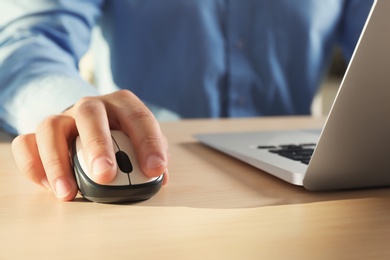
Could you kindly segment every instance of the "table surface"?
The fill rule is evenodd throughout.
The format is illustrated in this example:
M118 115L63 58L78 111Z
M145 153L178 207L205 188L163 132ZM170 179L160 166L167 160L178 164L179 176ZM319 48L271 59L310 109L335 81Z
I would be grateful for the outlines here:
M26 180L17 170L10 151L11 136L1 133L0 138L1 165L0 170L0 232L1 242L0 259L97 259L159 258L164 259L258 259L262 257L268 259L292 258L311 259L389 258L388 242L390 238L390 190L386 188L325 192L310 192L301 187L293 186L228 156L200 144L191 136L197 132L214 132L320 128L325 120L308 117L258 118L207 120L188 120L160 123L170 145L170 182L155 196L147 201L131 204L101 204L88 202L79 196L73 202L60 202L50 193Z

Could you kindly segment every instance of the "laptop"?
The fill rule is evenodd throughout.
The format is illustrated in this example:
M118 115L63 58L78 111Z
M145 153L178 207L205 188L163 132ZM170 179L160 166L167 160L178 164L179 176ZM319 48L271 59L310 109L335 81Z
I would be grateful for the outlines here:
M290 183L303 186L307 189L315 191L385 186L390 185L390 29L390 0L376 0L373 5L341 84L323 129L261 132L201 133L194 136L197 140L206 145L232 156Z

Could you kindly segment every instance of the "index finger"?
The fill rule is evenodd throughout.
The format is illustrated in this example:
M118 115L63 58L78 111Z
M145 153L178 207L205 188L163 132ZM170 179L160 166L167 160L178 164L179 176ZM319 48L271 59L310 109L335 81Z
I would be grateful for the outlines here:
M75 120L83 148L83 155L89 171L96 182L102 184L108 183L114 179L116 175L117 168L111 136L110 132L110 128L104 103L99 98L90 98L86 97L79 101L72 109L73 116Z

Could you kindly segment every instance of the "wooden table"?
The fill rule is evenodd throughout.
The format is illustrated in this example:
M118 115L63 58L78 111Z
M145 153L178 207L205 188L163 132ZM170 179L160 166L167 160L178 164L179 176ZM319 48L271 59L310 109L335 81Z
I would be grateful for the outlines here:
M162 123L162 128L170 143L171 160L170 167L171 181L154 197L149 200L133 204L117 205L90 203L79 197L73 202L59 202L52 194L29 182L18 172L10 151L11 136L1 133L0 138L0 155L1 160L0 175L0 259L203 259L384 259L390 257L390 190L386 188L314 193L286 183L243 163L202 145L192 138L192 134L200 132L310 128L320 128L325 120L306 117L282 117L224 120L185 120L177 122Z

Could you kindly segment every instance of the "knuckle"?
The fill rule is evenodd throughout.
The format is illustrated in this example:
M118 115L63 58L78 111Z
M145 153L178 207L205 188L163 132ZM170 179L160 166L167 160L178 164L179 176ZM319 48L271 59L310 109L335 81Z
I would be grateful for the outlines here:
M86 146L93 150L93 149L102 147L106 147L108 145L106 139L102 137L98 136L96 136L86 141Z
M155 147L159 145L160 143L160 139L156 136L147 136L143 138L141 142L141 145L144 146L151 147L149 146Z
M103 104L102 103L99 99L92 97L84 97L78 101L75 105L75 107L74 107L76 112L84 116L90 116L96 113L96 112L98 109L99 111Z
M152 118L152 114L151 113L148 109L144 108L141 108L137 109L133 109L135 110L131 111L130 116L132 120L142 121L146 121L151 119Z
M18 135L20 136L16 136L12 141L12 144L11 144L13 148L22 146L26 144L28 140L28 136L26 135Z
M127 99L136 97L130 90L124 89L122 89L117 91L113 94L123 98Z
M40 168L37 162L33 160L26 160L21 163L20 168L22 172L28 179L35 180L37 177L37 169L41 169Z
M60 158L56 157L47 157L49 158L45 158L44 164L44 168L47 169L61 169L62 162Z
M46 118L39 124L37 128L37 132L45 132L50 129L56 129L60 123L61 121L61 117L57 115L51 115Z

